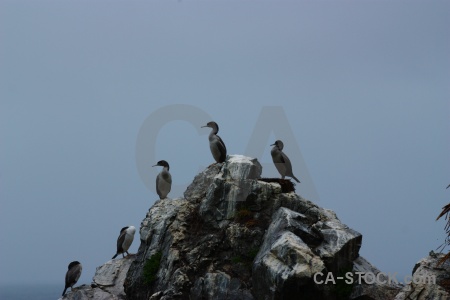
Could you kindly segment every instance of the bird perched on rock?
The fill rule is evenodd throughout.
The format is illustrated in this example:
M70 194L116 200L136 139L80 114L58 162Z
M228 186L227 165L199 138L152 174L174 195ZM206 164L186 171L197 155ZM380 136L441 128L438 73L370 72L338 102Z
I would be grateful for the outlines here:
M62 296L64 296L68 287L72 288L70 289L72 290L74 285L76 284L80 276L82 271L82 267L81 263L77 261L72 261L68 266L68 270L65 277L65 287Z
M112 257L112 259L116 258L119 254L122 254L125 258L124 253L128 253L126 254L129 255L128 250L132 243L134 238L135 231L136 231L134 226L126 226L121 229L120 234L117 240L117 250L116 254Z
M224 143L221 138L217 135L219 128L218 123L212 121L207 123L207 125L201 127L208 127L212 128L212 130L209 135L210 150L214 158L217 163L221 163L225 161L226 160L227 152L226 147Z
M278 171L281 175L283 180L284 179L286 175L287 176L291 177L300 183L300 181L293 175L291 162L290 161L286 154L282 151L284 146L283 142L280 140L278 140L273 144L270 146L274 146L271 151L271 155L274 163Z
M160 199L165 199L169 193L171 189L172 179L171 175L169 172L170 167L169 166L168 162L164 160L160 160L157 164L152 167L158 166L162 166L163 168L161 172L157 175L156 180L156 186L157 194L159 195Z

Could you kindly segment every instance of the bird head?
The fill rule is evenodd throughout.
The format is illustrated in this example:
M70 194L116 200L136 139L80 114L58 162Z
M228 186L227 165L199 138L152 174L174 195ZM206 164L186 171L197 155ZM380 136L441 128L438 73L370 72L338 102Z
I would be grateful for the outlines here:
M216 130L217 133L219 131L219 127L217 123L213 121L208 122L205 126L203 126L200 128L209 127Z
M169 165L167 161L163 160L161 160L156 163L158 164L151 166L153 167L158 166L167 167L169 170Z
M73 261L68 265L68 269L70 269L75 266L80 264L81 263L77 261Z
M281 151L284 147L284 145L282 141L280 140L276 140L274 144L270 145L271 146L275 146L279 148Z

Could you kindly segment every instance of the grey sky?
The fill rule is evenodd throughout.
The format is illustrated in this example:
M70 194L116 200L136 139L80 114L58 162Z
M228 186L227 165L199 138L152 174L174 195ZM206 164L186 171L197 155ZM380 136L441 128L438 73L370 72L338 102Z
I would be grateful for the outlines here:
M158 195L145 187L136 165L136 148L139 132L148 116L169 105L186 104L198 108L220 125L220 133L230 154L244 154L263 108L271 105L283 109L295 140L283 140L286 152L293 162L294 174L305 174L300 165L307 164L310 184L297 184L297 193L319 194L313 201L336 212L343 222L364 235L361 254L383 271L409 275L416 261L444 241L444 222L434 222L442 206L450 201L450 191L444 189L450 182L449 134L450 58L450 3L446 1L415 2L411 1L292 1L286 2L264 1L170 1L162 2L140 1L0 1L0 284L19 282L63 283L68 263L75 259L83 263L83 274L78 283L90 283L96 267L113 257L119 229L126 225L138 226ZM157 160L148 163L149 172L158 159L170 162L174 184L187 185L202 168L213 162L207 142L208 129L199 130L186 121L174 120L159 131L155 148ZM281 136L270 134L259 160L270 167L270 145ZM279 176L274 167L263 169L263 176ZM139 245L138 234L130 250L135 253ZM298 146L303 157L292 157ZM173 192L170 197L181 197L181 192ZM197 121L204 124L211 119Z

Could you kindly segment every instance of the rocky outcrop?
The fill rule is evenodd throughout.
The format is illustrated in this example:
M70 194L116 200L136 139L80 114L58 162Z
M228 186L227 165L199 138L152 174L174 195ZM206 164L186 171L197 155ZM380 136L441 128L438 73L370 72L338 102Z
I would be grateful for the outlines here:
M122 300L127 299L123 287L127 272L131 264L134 260L134 256L130 255L125 258L113 260L109 261L97 268L91 285L82 285L73 289L73 290L69 292L61 299L68 300L85 300L89 299L104 300Z
M442 264L438 262L445 254L437 254L432 251L428 257L422 259L414 266L411 278L409 278L409 283L403 287L403 289L399 292L395 298L395 300L408 300L412 299L417 300L445 300L450 299L450 295L448 291L450 288L450 262L448 261Z
M450 299L447 290L450 286L450 263L436 264L442 255L433 253L417 263L413 270L412 282L405 285L392 281L366 260L358 255L363 236L341 222L333 211L324 209L294 193L294 185L288 180L260 178L262 169L258 160L238 155L228 157L225 163L213 165L197 175L185 192L183 198L158 200L148 211L140 227L140 246L137 254L123 259L111 260L96 269L92 285L83 285L67 293L64 299L82 300L131 299L204 299L237 300L302 299L401 300ZM344 281L348 273L354 279L352 284ZM377 280L368 283L366 275L376 276Z
M337 275L341 270L350 270L354 259L358 256L362 236L339 222L333 212L318 209L315 214L309 214L310 209L305 209L303 214L281 206L273 216L272 221L265 235L263 244L253 264L253 293L257 299L269 299L294 298L301 293L307 299L331 299L334 293L333 289L323 285L315 284L313 280L314 274L319 273L325 274L331 272ZM309 203L312 208L318 208Z
M294 193L283 193L279 183L260 181L261 166L256 159L236 155L228 157L226 163L213 165L198 175L187 189L183 198L158 201L148 212L141 225L140 234L141 243L136 258L129 269L124 286L128 299L323 299L343 299L350 296L351 286L338 291L335 285L319 284L314 281L314 275L318 272L325 274L331 273L336 276L352 269L357 261L362 235L342 224L333 211L322 208Z
M353 278L355 282L349 299L353 300L362 299L369 299L378 300L393 299L403 286L395 277L389 279L389 274L385 274L367 261L367 260L360 256L353 263ZM366 275L367 275L370 281L369 283L365 281Z

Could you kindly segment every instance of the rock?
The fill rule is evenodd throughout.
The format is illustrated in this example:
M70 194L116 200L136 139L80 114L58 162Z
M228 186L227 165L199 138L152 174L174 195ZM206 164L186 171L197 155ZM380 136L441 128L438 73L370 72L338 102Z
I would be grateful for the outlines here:
M437 267L436 262L442 255L432 254L418 263L413 270L413 282L404 286L396 282L391 282L375 267L359 255L362 239L362 235L341 222L332 210L322 208L294 193L294 186L288 180L274 179L260 179L262 168L257 160L239 155L230 155L224 163L212 165L196 176L184 194L184 198L158 200L149 210L140 227L140 246L137 254L133 257L108 261L97 269L91 285L83 285L68 293L64 299L98 299L139 299L162 300L174 299L261 300L277 299L376 300L395 299L399 300L450 299L446 289L450 283L449 263ZM338 280L333 284L319 280L331 274L335 278L345 275L352 271L356 284L348 284L343 280ZM357 273L378 275L383 282L356 282ZM419 278L431 278L435 276L437 282L425 283L419 282Z
M352 300L360 299L373 300L378 300L393 299L401 289L402 289L403 285L399 283L396 277L390 278L384 274L374 266L361 256L354 260L353 265L353 271L355 275L353 277L355 284L353 288L349 299ZM355 272L361 272L361 278L364 278L365 274L370 274L370 276L377 276L379 282L373 284L365 283L363 279L360 285L357 283L357 279L359 278Z
M189 201L194 203L198 202L205 197L206 193L214 178L220 171L223 165L223 163L219 164L214 164L209 167L195 177L192 183L189 185L184 193L184 198Z
M353 260L357 258L362 236L344 225L333 215L326 211L305 210L305 214L296 212L282 206L273 216L271 223L264 238L264 242L253 264L253 293L257 299L266 299L293 298L300 293L316 299L330 298L332 292L326 287L313 284L313 274L320 272L324 274L331 272L337 275L339 271L350 267ZM310 220L315 220L317 216L325 221L318 221L310 224ZM313 211L312 217L306 215Z
M180 258L180 250L176 245L181 241L185 241L186 233L188 229L188 223L191 219L195 205L183 199L175 199L173 200L165 199L157 202L148 212L146 218L142 221L140 231L141 243L135 260L131 266L128 272L124 287L127 295L131 295L135 299L146 299L160 295L163 300L165 295L157 291L166 291L171 290L170 295L176 295L178 288L182 289L186 279L182 271L177 269L177 263ZM158 279L154 282L148 282L144 273L144 268L146 264L156 253L161 253L161 266L155 275Z
M362 236L339 221L334 212L322 208L292 192L283 193L279 183L259 181L262 169L258 161L249 157L230 155L223 164L214 164L197 176L184 194L185 198L172 200L165 199L158 202L151 208L140 226L141 244L135 260L128 271L125 289L128 297L134 299L171 299L175 298L208 299L287 299L302 294L308 299L323 299L333 294L330 287L318 285L313 282L315 272L338 272L343 268L351 268L353 262L358 256ZM150 264L156 253L161 253L154 281L147 281L144 270L146 265Z
M66 293L65 297L59 299L80 300L86 300L90 299L101 300L111 300L126 299L124 298L118 298L118 297L107 292L102 290L101 288L96 287L92 287L88 285L81 285L81 286L74 288L74 290L67 293Z
M110 260L103 265L97 268L91 285L82 285L66 293L65 297L59 299L78 300L85 300L89 299L102 300L122 300L126 299L123 286L126 278L126 275L131 264L134 260L134 256L131 255L121 259Z
M215 176L207 190L205 197L201 201L199 213L202 218L216 228L222 228L228 225L230 220L234 218L237 204L241 202L245 202L252 193L255 187L256 179L261 177L262 167L256 159L253 159L240 155L229 156L219 174Z
M250 179L260 179L262 171L262 167L256 158L251 158L241 155L232 155L228 157L225 163L226 164L223 169L223 179L228 180L236 181Z
M253 297L248 290L241 290L241 282L235 278L231 278L228 274L221 272L216 273L206 273L205 278L201 277L197 279L191 291L191 299L211 299L215 300L236 299L249 300L253 299Z
M96 269L96 272L93 281L96 285L104 290L110 294L118 297L118 299L126 299L126 295L124 291L123 285L125 281L128 270L130 266L134 260L134 255L129 255L124 258L120 259L111 260Z
M396 295L395 300L429 300L427 299L439 300L450 299L450 295L448 291L450 284L450 263L448 260L443 264L439 264L439 261L445 254L437 254L432 251L429 256L420 260L413 269L411 282L404 286L402 290Z
M208 290L201 289L201 282L222 284L227 281L232 287L242 286L240 279L232 278L228 281L224 279L229 277L223 268L229 272L233 269L242 272L243 277L249 278L251 273L250 260L246 265L239 263L233 266L230 260L250 259L245 251L251 251L259 248L263 232L260 228L251 229L233 223L236 213L237 204L246 200L261 173L261 167L257 160L241 156L229 156L226 162L222 164L215 164L196 176L193 182L184 193L186 199L168 200L162 200L152 207L141 225L141 243L136 260L130 269L125 287L126 292L133 297L140 298L152 297L162 299L191 294L191 290L200 294L209 294L213 291L221 291L220 287L208 286ZM150 284L143 283L143 267L155 252L162 252L161 267L156 275L158 279ZM252 294L246 289L242 290L238 288L232 295L243 295L248 298ZM233 251L230 245L236 246L243 239L250 239L248 244L241 244Z

